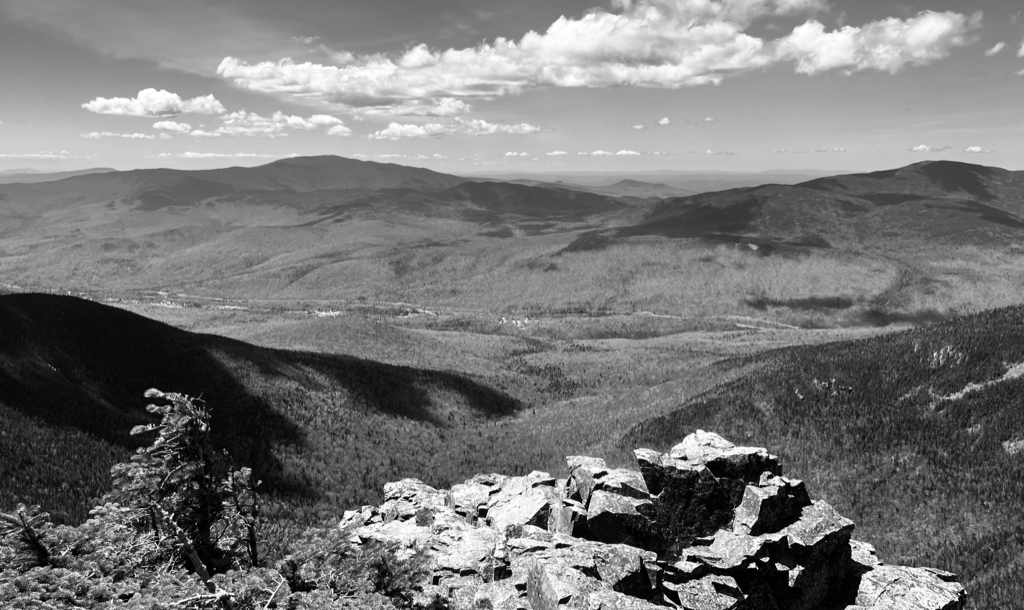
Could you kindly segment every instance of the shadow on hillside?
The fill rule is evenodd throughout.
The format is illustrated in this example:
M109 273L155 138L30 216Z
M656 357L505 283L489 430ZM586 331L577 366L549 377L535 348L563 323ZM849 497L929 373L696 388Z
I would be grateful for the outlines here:
M301 451L306 447L305 432L288 416L315 407L316 391L346 389L361 407L443 426L431 400L431 391L460 395L466 407L485 418L513 413L519 405L512 398L456 374L392 366L345 356L332 356L267 349L220 337L187 332L122 310L72 297L30 294L0 295L0 402L54 426L77 428L118 446L133 448L147 441L128 434L133 426L151 421L143 394L150 387L202 398L211 410L215 443L230 450L237 463L250 465L271 490L287 494L310 494L306 484L288 476L272 448L287 444Z

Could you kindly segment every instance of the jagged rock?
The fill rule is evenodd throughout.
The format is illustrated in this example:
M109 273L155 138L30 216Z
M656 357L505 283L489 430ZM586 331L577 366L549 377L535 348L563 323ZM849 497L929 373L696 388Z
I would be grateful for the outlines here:
M551 508L551 512L548 521L548 530L552 532L582 538L588 537L587 511L581 503L573 499L562 498L560 503L555 503Z
M570 605L576 597L577 605L581 605L578 600L587 598L589 593L602 588L600 581L585 574L579 570L560 563L533 559L529 564L527 575L527 596L533 610L558 610L560 605Z
M618 592L602 589L590 593L587 597L586 604L581 606L581 610L664 610L663 606L659 606L647 601Z
M808 506L811 502L803 482L773 475L763 477L757 486L747 485L740 505L736 508L733 526L734 531L756 536L763 533L776 531L790 524L800 516L802 507Z
M510 526L519 525L531 525L542 528L547 528L552 503L561 503L552 488L540 488L532 487L515 496L511 496L496 503L493 507L488 509L487 518L500 532Z
M854 605L847 606L847 610L872 608L890 610L958 610L963 608L965 597L965 589L954 581L954 575L939 570L898 566L876 565L861 576Z
M692 464L706 465L717 477L743 480L749 483L757 483L763 472L769 472L774 475L782 475L777 456L770 454L763 448L737 446L714 433L697 430L694 434L688 435L684 440L669 451L669 457L683 459Z
M663 549L688 544L695 538L708 535L730 524L733 519L733 509L743 496L733 499L729 488L704 465L693 465L670 457L662 460L662 468L655 473L657 485L653 485L651 480L646 481L649 487L657 487L661 490L653 500L651 507L646 513L655 523L661 541L659 548Z
M642 500L605 491L597 490L592 493L587 511L587 527L590 536L599 541L612 544L623 543L643 547L650 546L649 541L653 534L653 522L640 511L648 511L652 505L651 500Z
M568 456L566 459L570 472L567 485L567 497L581 502L585 508L589 504L590 495L596 486L596 479L609 471L603 459L583 456Z
M665 585L669 592L668 602L686 610L726 610L738 607L747 597L743 592L735 579L729 576L713 574L707 577L678 584L671 584Z
M442 492L412 478L386 485L383 505L345 512L339 525L356 545L375 540L394 546L402 557L425 552L431 575L416 598L428 601L434 592L450 597L455 610L648 610L667 607L697 610L809 610L820 608L919 610L962 610L965 590L952 575L938 570L884 565L871 545L851 539L853 524L824 502L812 502L802 482L783 477L777 459L762 448L737 447L717 435L699 430L665 454L643 448L635 452L640 471L607 467L603 460L578 456L567 458L570 474L563 481L537 471L525 476L480 475Z

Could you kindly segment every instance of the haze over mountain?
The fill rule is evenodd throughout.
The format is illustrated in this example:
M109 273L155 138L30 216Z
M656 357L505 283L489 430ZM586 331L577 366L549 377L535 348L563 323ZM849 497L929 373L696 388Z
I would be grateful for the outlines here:
M803 243L809 246L827 247L831 244L874 244L907 240L942 240L986 246L1016 242L1024 233L1024 173L968 164L939 161L927 161L895 170L821 178L791 186L774 184L666 200L652 207L640 224L618 230L619 236L656 235L678 238L705 237L756 242Z
M19 169L0 172L0 184L6 184L19 183L23 184L43 182L51 182L82 175L113 172L117 170L110 168L90 168L92 169L58 172L48 172L30 169Z
M164 290L214 297L352 299L419 302L425 306L472 307L504 311L561 309L647 311L688 315L758 313L790 323L847 324L869 320L914 319L1013 303L1022 285L1014 269L1023 255L1018 245L1024 226L1022 173L953 162L925 162L894 170L815 179L795 185L770 184L685 197L651 198L649 183L621 182L599 188L635 193L618 197L552 184L524 184L470 180L417 168L332 157L282 159L260 167L197 171L140 170L79 176L56 182L0 186L0 268L7 284L92 291ZM809 323L803 303L825 318Z

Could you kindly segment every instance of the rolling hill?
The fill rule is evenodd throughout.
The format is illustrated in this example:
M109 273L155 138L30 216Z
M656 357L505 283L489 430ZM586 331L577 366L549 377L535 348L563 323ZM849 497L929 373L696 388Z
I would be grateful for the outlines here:
M193 334L119 309L72 297L32 294L0 295L0 405L5 427L0 440L0 507L20 501L43 504L61 520L82 520L92 500L109 486L109 467L142 441L128 434L133 426L150 421L143 392L151 387L199 396L211 407L216 440L242 463L250 465L265 482L267 491L290 506L302 505L337 516L340 507L376 499L384 482L415 474L449 482L501 459L479 451L477 435L459 440L466 427L514 414L522 405L513 397L490 387L487 380L465 374L388 365L355 357L269 349L212 335ZM299 514L292 523L317 519Z
M894 561L936 566L961 574L974 608L1017 608L1024 590L1024 524L1019 517L1024 509L1024 307L1017 306L959 318L897 334L858 341L792 348L756 355L757 371L683 403L672 413L635 425L620 441L625 446L668 447L682 435L700 427L742 440L746 445L774 445L789 472L797 472L841 512L857 522L859 535L875 544L882 555Z
M24 184L44 182L51 182L82 175L113 172L117 170L110 168L90 168L90 169L56 172L45 172L37 170L24 169L0 171L0 184L6 184L19 183Z
M895 170L816 179L796 185L767 185L665 200L651 208L640 223L617 230L617 236L655 235L673 238L707 238L767 245L804 245L823 248L833 244L870 244L888 240L944 240L981 245L1004 244L1018 241L1024 229L1024 173L953 162L922 162Z

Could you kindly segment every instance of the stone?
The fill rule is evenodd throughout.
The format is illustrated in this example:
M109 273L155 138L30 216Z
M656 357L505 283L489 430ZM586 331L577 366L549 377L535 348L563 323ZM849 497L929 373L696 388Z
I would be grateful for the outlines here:
M529 488L522 493L497 504L488 510L487 519L498 531L504 531L507 527L515 525L531 525L547 529L552 502L559 502L552 489Z
M563 534L580 538L588 538L587 512L581 502L564 498L552 506L548 521L548 530L553 533Z
M578 570L563 564L539 559L532 559L527 569L526 591L532 610L558 610L559 606L570 605L574 598L586 599L589 593L603 588L598 580L589 576Z
M453 507L457 513L468 516L478 517L486 516L486 507L489 501L491 493L498 487L479 483L467 482L451 487L451 495ZM484 509L483 514L480 509Z
M640 511L651 507L651 501L624 496L605 491L593 491L587 513L587 526L589 534L593 539L610 544L624 543L645 548L650 544L650 538L654 535L653 522Z
M663 606L656 605L648 601L640 599L615 591L601 589L588 594L585 604L580 606L583 610L664 610Z
M568 458L570 477L560 481L539 470L524 476L478 475L443 492L412 478L386 485L384 503L345 512L338 525L354 545L377 541L394 546L401 559L424 553L428 575L416 594L420 603L428 603L435 593L449 598L454 610L649 610L665 607L707 610L811 610L821 608L912 610L963 610L964 589L952 574L928 568L912 568L884 565L871 545L851 539L853 524L824 502L812 502L802 481L782 478L776 457L759 448L737 447L715 434L699 431L666 453L643 449L634 452L641 470L609 469L603 460L577 456Z
M670 603L686 610L726 610L739 607L746 597L733 577L724 575L710 575L703 578L678 584L668 584Z
M777 457L768 453L765 449L754 447L738 447L714 433L697 430L671 449L669 453L670 458L685 459L688 463L706 465L716 477L741 480L750 483L758 482L763 472L769 472L775 475L782 475Z
M658 545L661 549L689 545L694 538L709 535L733 522L733 507L740 502L738 497L734 502L728 490L722 486L721 481L704 466L670 463L663 467L657 476L661 491L652 501L652 507L646 514L655 522L661 541Z
M1013 456L1024 452L1024 439L1012 439L1003 442L1002 446L1004 450L1008 455Z
M520 600L518 591L510 584L504 581L486 583L476 588L472 602L471 607L478 610L513 610L517 608L525 608L526 604Z
M603 459L580 456L568 456L566 460L570 471L566 486L567 497L578 501L585 507L589 504L590 495L595 488L597 478L609 471Z
M641 474L635 471L626 469L612 469L596 477L593 490L606 491L620 495L645 500L650 500L650 492Z
M756 536L763 533L778 531L800 517L802 507L809 506L811 502L803 482L777 476L764 477L758 486L747 485L742 500L735 510L733 526L734 531Z
M876 565L861 576L857 590L854 607L893 610L962 610L965 602L965 588L954 580L954 575L934 569L897 566Z

